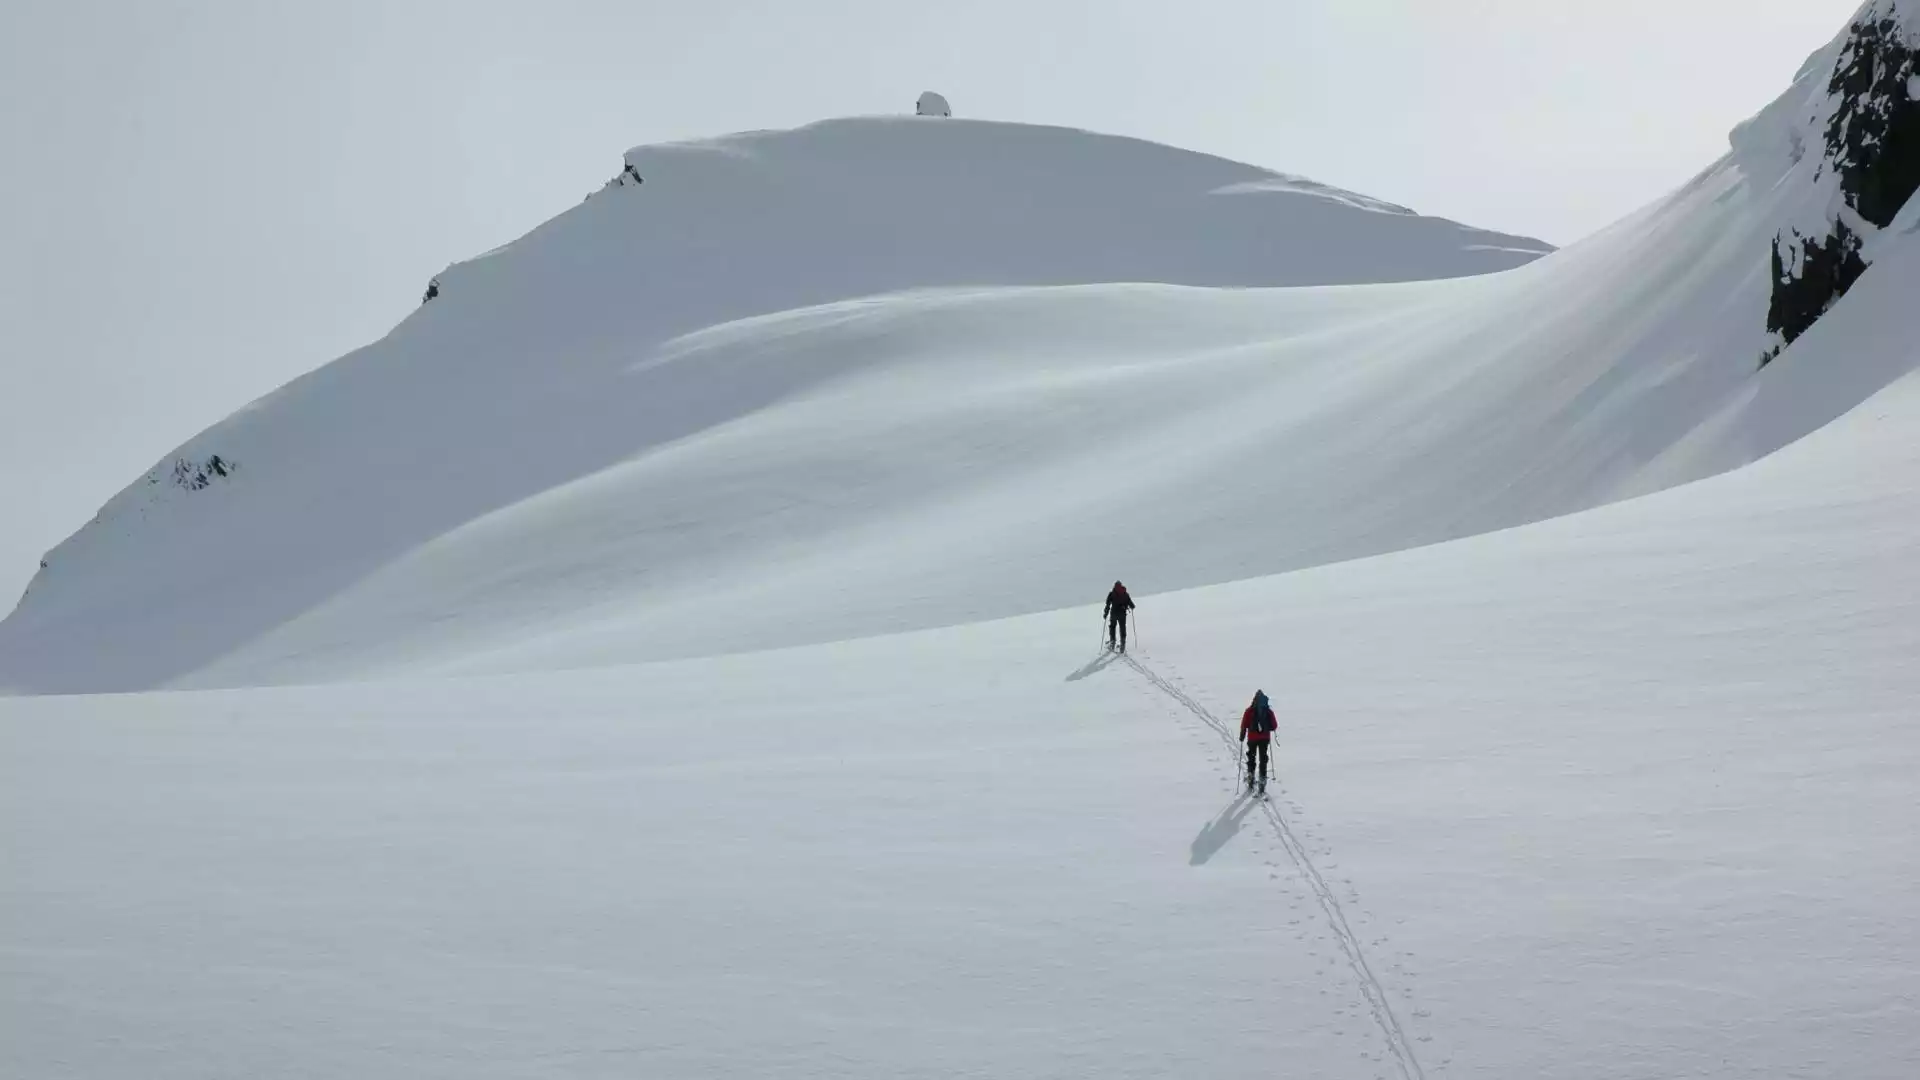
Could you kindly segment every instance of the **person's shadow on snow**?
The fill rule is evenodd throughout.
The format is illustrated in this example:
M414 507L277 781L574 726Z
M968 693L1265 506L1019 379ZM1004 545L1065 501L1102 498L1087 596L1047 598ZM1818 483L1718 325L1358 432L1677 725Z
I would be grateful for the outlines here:
M1110 650L1103 650L1102 654L1065 678L1067 682L1079 681L1099 672L1114 662L1120 654Z
M1193 841L1190 850L1190 865L1196 866L1203 865L1228 844L1238 832L1245 817L1251 813L1257 801L1246 793L1241 793L1212 820L1207 823Z

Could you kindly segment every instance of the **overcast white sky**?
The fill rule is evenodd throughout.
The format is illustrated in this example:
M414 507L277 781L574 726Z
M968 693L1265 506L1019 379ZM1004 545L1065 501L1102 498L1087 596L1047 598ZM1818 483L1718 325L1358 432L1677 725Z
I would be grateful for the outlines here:
M1293 172L1466 222L1568 243L1673 188L1724 151L1726 130L1783 90L1803 58L1839 30L1859 0L978 0L944 3L867 0L311 0L3 0L0 24L0 454L14 463L0 508L0 613L8 609L42 553L169 449L250 399L382 333L414 306L429 275L570 207L614 173L630 145L855 114L906 111L923 88L945 92L959 116L1064 124L1147 138Z

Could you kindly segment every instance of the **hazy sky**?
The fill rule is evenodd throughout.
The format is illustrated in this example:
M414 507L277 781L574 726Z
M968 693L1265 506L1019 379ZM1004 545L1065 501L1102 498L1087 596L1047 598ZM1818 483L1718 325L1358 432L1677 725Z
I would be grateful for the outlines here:
M1859 0L981 0L955 4L890 0L542 0L312 0L5 0L0 6L0 151L7 167L0 205L0 454L14 463L0 511L0 613L7 609L41 554L168 450L260 393L383 333L417 303L427 278L445 265L497 245L573 205L615 173L628 146L858 113L907 112L921 89L945 92L958 116L1064 124L1152 139L1289 171L1459 220L1567 243L1673 188L1724 151L1726 130L1783 90L1803 58L1839 30Z

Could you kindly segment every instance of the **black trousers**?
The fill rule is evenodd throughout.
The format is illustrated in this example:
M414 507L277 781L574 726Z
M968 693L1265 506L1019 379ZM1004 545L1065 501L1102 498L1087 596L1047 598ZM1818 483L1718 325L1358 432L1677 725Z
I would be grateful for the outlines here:
M1248 741L1246 745L1246 773L1249 784L1253 784L1256 773L1256 762L1259 782L1264 784L1268 773L1270 741Z
M1110 644L1116 644L1119 648L1124 649L1126 642L1126 615L1124 611L1109 612L1108 625L1108 639Z

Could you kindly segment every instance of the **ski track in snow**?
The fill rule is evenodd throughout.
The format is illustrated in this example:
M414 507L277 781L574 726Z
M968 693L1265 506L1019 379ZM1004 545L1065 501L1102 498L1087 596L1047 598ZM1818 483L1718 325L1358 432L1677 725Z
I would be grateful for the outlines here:
M1379 1028L1404 1080L1425 1080L1426 1075L1413 1050L1411 1042L1391 1006L1389 994L1372 970L1357 934L1353 930L1332 887L1312 861L1308 851L1273 801L1261 798L1260 807L1289 856L1314 895L1354 975L1374 1021ZM1236 778L1241 767L1238 740L1230 727L1184 691L1128 653L1120 656L1121 661L1155 688L1211 728L1229 751Z

